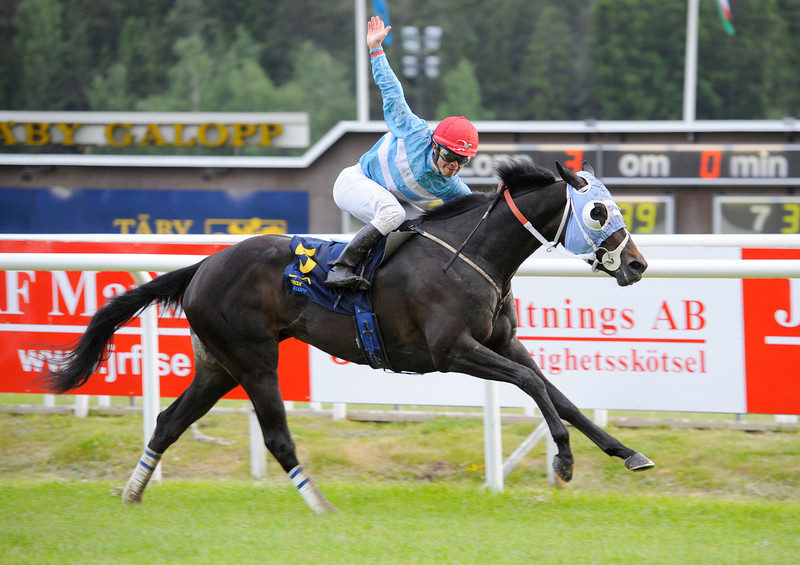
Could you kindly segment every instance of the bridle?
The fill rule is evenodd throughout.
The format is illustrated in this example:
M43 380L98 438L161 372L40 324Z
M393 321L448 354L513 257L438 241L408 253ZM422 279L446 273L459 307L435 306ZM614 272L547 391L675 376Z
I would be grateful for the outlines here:
M555 250L566 256L591 261L593 273L601 266L610 272L618 270L621 265L621 254L630 239L630 235L625 226L619 207L611 201L612 207L606 206L608 217L604 225L619 225L612 233L625 228L626 235L621 244L611 251L600 245L611 235L605 236L598 242L587 233L582 220L577 213L571 190L579 194L589 193L587 188L583 193L566 183L566 203L559 227L552 241L548 241L532 224L519 209L505 184L501 186L486 211L471 232L457 249L415 225L410 225L408 229L414 231L453 252L452 256L443 267L444 272L448 270L456 258L460 258L478 272L491 284L501 297L499 308L503 304L508 293L504 296L498 284L482 269L472 261L462 255L462 251L484 221L499 201L503 197L515 217L544 247L547 252ZM584 247L592 249L592 252L575 251L559 242L566 229L568 234L571 225L576 225L583 237ZM591 186L593 178L607 193L607 189L589 173L582 172L576 173L587 180L587 186ZM605 251L602 262L597 256L600 251Z
M575 258L591 261L593 273L597 271L598 267L602 265L607 271L615 272L621 265L621 254L630 239L630 235L626 228L625 238L614 250L609 250L600 245L587 233L583 221L578 217L570 188L575 189L566 182L566 203L559 227L552 241L548 241L532 224L519 209L510 193L507 186L503 185L502 189L506 203L515 217L531 235L539 241L547 252L555 250L564 255ZM573 223L577 225L587 245L593 250L589 252L583 252L571 250L559 242L567 225ZM599 251L604 251L602 262L598 257ZM620 214L618 210L610 210L610 214Z

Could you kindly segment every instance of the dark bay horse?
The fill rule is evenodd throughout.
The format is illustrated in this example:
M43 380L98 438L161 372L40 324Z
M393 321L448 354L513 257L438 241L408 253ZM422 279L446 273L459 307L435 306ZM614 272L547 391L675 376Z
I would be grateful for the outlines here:
M559 450L552 464L560 479L571 480L573 460L565 419L608 454L622 459L629 470L645 470L654 466L648 458L627 447L593 423L547 379L514 333L518 324L510 282L521 263L542 245L558 246L614 277L621 287L640 281L647 264L632 240L608 191L589 169L576 173L555 163L563 180L557 182L552 172L530 162L504 162L497 167L502 184L495 195L473 194L444 205L414 221L419 232L395 251L376 272L372 287L373 309L379 321L388 360L397 372L457 372L516 385L536 402ZM122 494L124 502L140 502L151 473L165 450L224 395L240 383L253 402L267 448L289 475L309 506L319 513L333 509L298 461L278 385L278 343L289 337L300 339L331 355L364 365L351 315L337 313L287 292L283 278L284 269L294 258L287 236L269 235L247 239L193 265L160 276L107 302L93 317L82 338L59 369L40 378L46 388L59 394L82 386L100 366L114 333L149 305L182 306L191 327L196 370L192 383L158 418L156 430ZM467 242L457 259L444 269L458 244L468 239L475 229L479 236Z

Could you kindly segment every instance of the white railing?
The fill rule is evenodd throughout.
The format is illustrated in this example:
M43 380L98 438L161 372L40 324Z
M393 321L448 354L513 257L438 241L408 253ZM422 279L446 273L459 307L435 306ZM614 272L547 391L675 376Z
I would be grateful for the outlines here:
M204 257L196 255L57 253L0 253L0 270L75 270L98 271L155 272L170 271L196 263ZM685 259L653 259L648 261L647 278L800 278L800 260L765 260L707 259L699 260ZM605 276L591 271L584 262L566 259L535 258L525 261L517 272L517 276L553 276L576 277Z

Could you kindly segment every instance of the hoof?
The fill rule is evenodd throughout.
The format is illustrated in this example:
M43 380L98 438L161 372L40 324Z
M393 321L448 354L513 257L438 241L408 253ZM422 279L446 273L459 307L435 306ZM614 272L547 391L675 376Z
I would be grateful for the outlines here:
M568 462L564 459L558 455L555 455L553 462L553 468L559 478L565 482L569 482L572 477L573 466L572 462Z
M325 499L324 504L314 510L320 515L338 513L338 509Z
M124 504L128 505L133 504L142 504L142 496L140 493L138 496L125 491L124 491L121 498Z
M650 459L638 452L632 455L625 460L625 465L627 469L636 472L652 469L655 465Z

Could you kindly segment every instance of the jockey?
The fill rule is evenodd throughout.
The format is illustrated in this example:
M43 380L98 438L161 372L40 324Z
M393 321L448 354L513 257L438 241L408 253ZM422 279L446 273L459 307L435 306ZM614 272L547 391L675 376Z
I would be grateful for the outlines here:
M352 239L334 262L325 282L328 287L361 290L369 288L369 282L354 273L354 268L372 247L404 221L406 212L398 200L421 206L437 200L448 201L470 193L470 188L457 176L461 169L477 153L478 131L467 118L453 116L442 120L432 133L426 121L413 114L405 99L400 82L390 67L381 45L390 30L379 17L375 16L368 22L367 43L370 51L373 76L382 93L384 116L389 131L354 165L343 170L334 184L333 194L336 205L367 224Z

